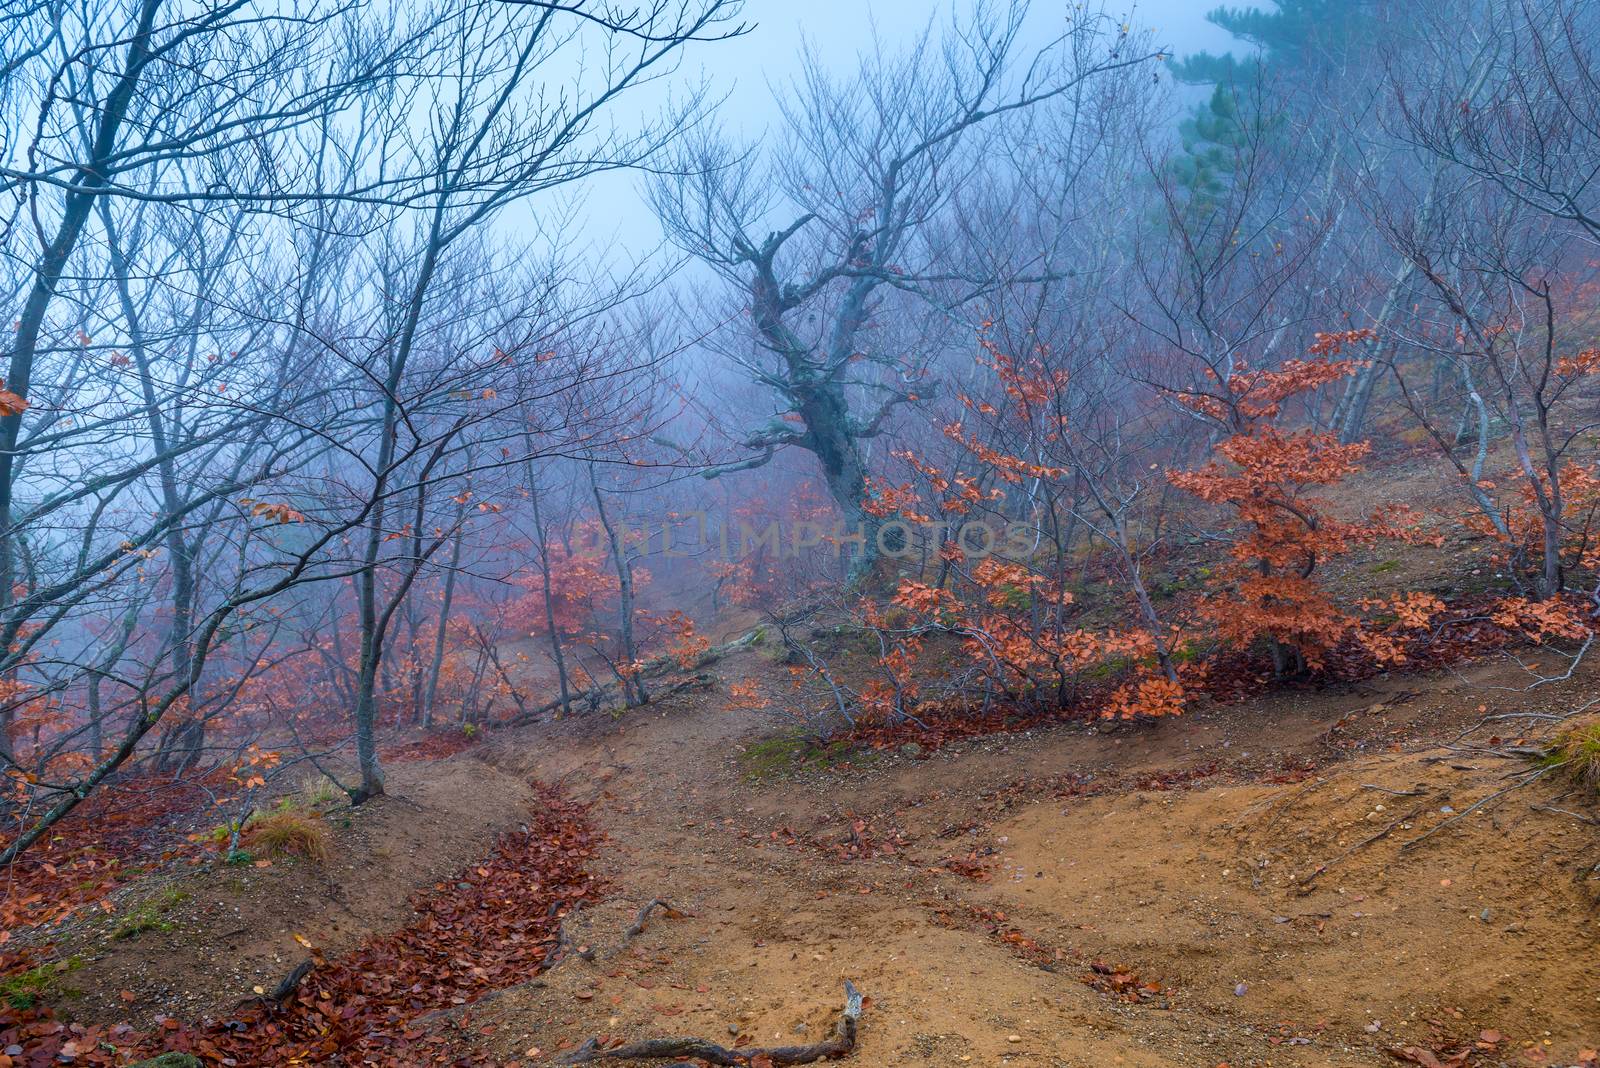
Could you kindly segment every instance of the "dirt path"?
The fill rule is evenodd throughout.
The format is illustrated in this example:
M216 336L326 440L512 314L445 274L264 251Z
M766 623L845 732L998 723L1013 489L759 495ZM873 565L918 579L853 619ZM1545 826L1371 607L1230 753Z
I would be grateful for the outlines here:
M335 817L337 844L329 867L287 861L267 868L206 866L127 888L128 902L162 901L159 924L132 939L113 936L131 908L73 926L59 951L76 959L69 1014L99 1024L223 1013L305 956L305 935L332 960L416 920L412 894L454 896L452 874L478 865L498 833L527 821L534 779L590 806L588 817L608 838L584 858L606 885L604 900L566 920L567 955L553 970L516 984L516 966L503 968L415 1028L474 1063L537 1066L584 1041L695 1035L728 1046L806 1044L828 1036L850 979L869 997L853 1064L873 1068L913 1065L1347 1066L1388 1064L1577 1065L1600 1043L1599 840L1594 796L1546 779L1478 811L1473 806L1528 772L1528 763L1441 748L1487 714L1569 710L1593 697L1595 677L1524 693L1501 667L1482 664L1458 676L1382 678L1342 692L1290 693L1142 727L1067 726L963 742L933 754L914 748L825 769L775 771L744 752L773 737L774 724L724 710L722 693L686 692L617 718L598 714L501 734L469 752L394 769L396 796ZM752 650L717 665L723 679L762 678L774 665ZM451 968L506 947L475 924L471 952L442 946ZM654 914L636 938L623 937L641 905L667 897L685 915Z
M536 1063L583 1039L697 1035L728 1045L814 1042L830 1029L849 978L869 997L857 1062L866 1065L1365 1065L1394 1063L1389 1048L1440 1058L1477 1042L1471 1063L1571 1064L1600 1039L1600 966L1592 955L1600 839L1592 826L1528 808L1545 785L1402 854L1399 846L1495 789L1504 766L1455 770L1433 745L1476 716L1488 679L1383 680L1346 695L1286 696L1145 728L1104 733L1071 726L752 785L737 756L764 728L699 693L623 717L554 724L500 740L487 757L508 774L530 774L595 802L594 817L612 840L600 866L614 893L572 927L592 953L473 1008L466 1022L499 1057ZM636 940L621 938L637 908L665 896L691 916L653 919ZM1540 691L1540 705L1569 708L1573 692Z

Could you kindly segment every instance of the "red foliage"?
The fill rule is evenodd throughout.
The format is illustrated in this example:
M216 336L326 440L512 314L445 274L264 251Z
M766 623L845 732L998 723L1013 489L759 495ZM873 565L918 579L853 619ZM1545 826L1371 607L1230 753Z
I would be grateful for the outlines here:
M614 612L620 581L608 559L604 533L597 519L589 519L579 524L569 541L553 540L545 546L552 586L552 608L557 629L563 637L574 638L606 630L602 620ZM526 592L511 606L508 623L531 635L544 635L548 629L543 601L542 577L531 571L515 581ZM650 578L641 568L634 575L636 585L646 585Z
M1341 444L1333 434L1305 430L1285 432L1272 424L1288 397L1349 375L1359 366L1353 361L1330 361L1321 355L1311 361L1290 361L1278 372L1237 367L1219 394L1183 393L1178 398L1186 405L1231 427L1235 432L1216 447L1219 459L1193 471L1167 473L1172 484L1207 502L1226 506L1243 526L1228 546L1232 564L1218 572L1218 582L1200 609L1222 640L1244 649L1264 638L1273 651L1275 672L1281 674L1290 667L1317 669L1328 653L1348 637L1369 639L1359 620L1337 606L1312 575L1326 560L1382 538L1412 539L1400 510L1353 523L1333 516L1314 489L1336 484L1358 469L1358 462L1370 449L1366 443ZM1396 644L1372 639L1368 646L1377 659L1397 662L1404 657ZM1360 333L1319 338L1316 351L1326 353L1365 336ZM1394 610L1426 627L1427 615L1410 602Z
M1382 603L1394 612L1393 620L1364 620L1360 636L1348 635L1325 652L1319 669L1289 684L1313 689L1332 680L1347 682L1370 678L1392 667L1393 660L1376 657L1372 647L1392 647L1409 670L1435 670L1522 643L1587 636L1583 603L1575 598L1545 602L1483 597L1444 605L1432 599L1420 609L1432 623L1418 628L1411 610L1417 594ZM967 739L1028 730L1052 724L1101 720L1125 698L1125 688L1102 683L1079 690L1076 699L1059 707L996 703L983 711L958 703L923 705L916 720L865 721L837 736L853 744L886 751L913 742L931 751ZM1268 691L1274 684L1271 662L1257 650L1230 648L1218 652L1185 678L1190 698L1205 697L1222 704L1235 703Z

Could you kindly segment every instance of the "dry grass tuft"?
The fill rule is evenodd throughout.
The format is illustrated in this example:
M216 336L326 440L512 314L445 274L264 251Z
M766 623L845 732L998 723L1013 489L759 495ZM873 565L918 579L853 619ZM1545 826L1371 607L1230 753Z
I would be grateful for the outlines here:
M269 857L297 856L322 864L330 857L330 836L327 826L320 817L286 809L261 816L248 824L240 843L251 852Z
M1561 769L1565 775L1587 786L1600 790L1600 718L1589 718L1568 727L1560 734L1546 758L1548 764Z
M307 809L323 809L346 796L326 774L312 774L301 780L298 790L298 799Z

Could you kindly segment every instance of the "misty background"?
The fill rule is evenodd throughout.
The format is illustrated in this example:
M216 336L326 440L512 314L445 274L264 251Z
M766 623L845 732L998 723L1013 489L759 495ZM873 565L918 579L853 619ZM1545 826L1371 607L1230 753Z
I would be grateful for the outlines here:
M751 26L747 35L709 47L672 78L647 87L633 99L641 116L655 113L688 87L702 82L718 102L714 121L742 139L755 142L782 118L778 101L801 73L803 55L808 48L828 70L845 75L880 46L893 51L931 27L937 35L952 19L971 15L971 0L946 3L923 0L818 0L797 5L783 0L749 0L740 17ZM637 175L614 173L596 177L577 200L555 209L557 215L572 210L575 230L602 260L618 268L661 250L662 230ZM1146 30L1179 58L1199 52L1246 54L1250 47L1206 18L1214 4L1184 0L1150 0L1130 9L1123 20L1133 28ZM1030 10L1021 49L1041 47L1064 30L1066 5L1042 2ZM1203 97L1210 88L1176 82L1176 97L1187 104ZM508 230L530 226L532 218L507 219ZM550 211L552 206L529 204L527 212Z

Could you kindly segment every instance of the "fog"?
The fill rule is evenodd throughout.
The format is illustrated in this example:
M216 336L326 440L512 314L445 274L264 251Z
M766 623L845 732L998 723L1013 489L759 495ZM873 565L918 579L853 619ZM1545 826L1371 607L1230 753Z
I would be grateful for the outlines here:
M727 643L773 642L794 693L762 704L749 688L718 696L816 737L1015 707L1150 719L1184 710L1218 672L1304 679L1337 663L1386 671L1444 605L1437 595L1340 601L1319 584L1326 562L1361 546L1442 542L1391 500L1363 515L1321 494L1372 464L1431 463L1451 496L1433 509L1479 549L1515 626L1571 638L1573 604L1595 590L1594 321L1600 223L1600 16L1571 0L1307 0L1211 14L1176 0L1139 6L749 0L459 0L371 5L345 0L11 0L0 12L0 297L8 324L0 399L0 753L6 862L22 855L104 785L147 775L252 783L262 762L313 765L357 805L385 793L384 745L537 723L556 713L644 707Z

